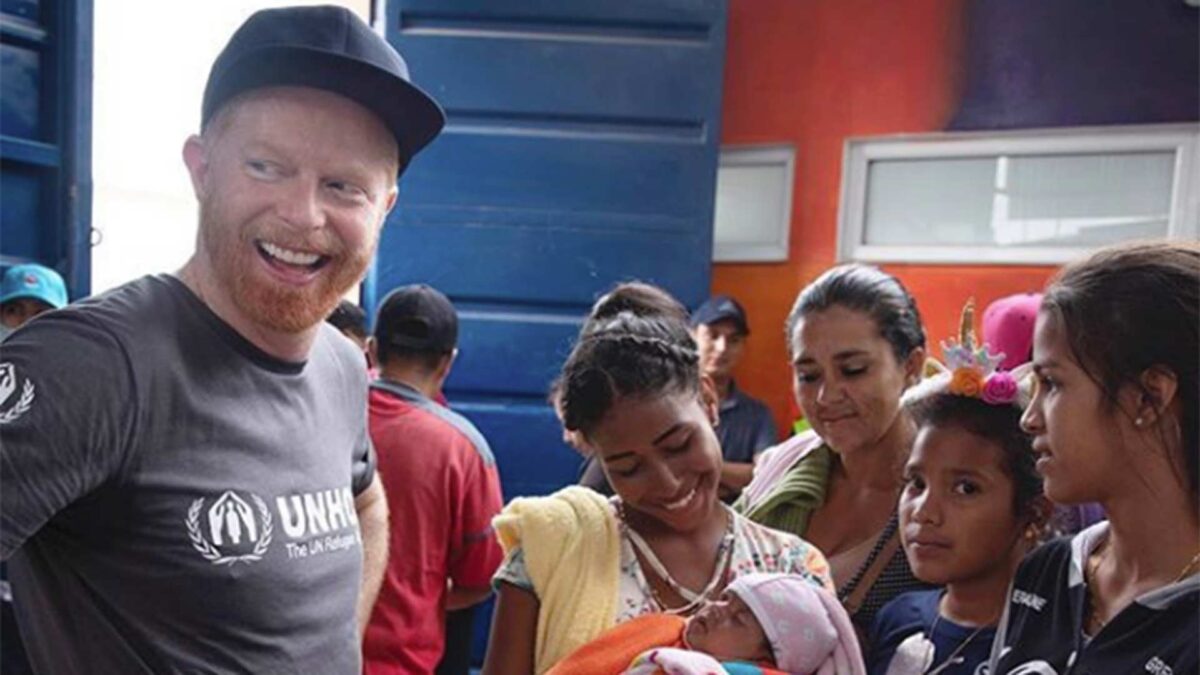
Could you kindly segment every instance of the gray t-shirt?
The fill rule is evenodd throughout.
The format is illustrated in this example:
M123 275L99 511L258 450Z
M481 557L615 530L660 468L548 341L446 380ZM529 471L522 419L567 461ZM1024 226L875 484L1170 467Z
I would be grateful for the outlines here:
M283 362L260 351L217 317L177 279L165 275L140 279L113 291L37 319L10 337L0 351L0 558L9 558L19 623L36 670L46 673L360 673L360 655L355 618L362 552L354 498L374 477L374 457L366 427L367 374L361 353L331 327L323 325L306 363Z

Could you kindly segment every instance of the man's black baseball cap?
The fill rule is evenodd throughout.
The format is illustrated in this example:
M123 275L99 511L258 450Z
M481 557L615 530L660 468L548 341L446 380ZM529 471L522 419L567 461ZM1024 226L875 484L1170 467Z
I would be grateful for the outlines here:
M422 283L397 288L386 296L379 308L375 324L374 337L380 344L422 352L448 353L454 350L457 344L458 322L456 311L447 297L438 290Z
M375 113L395 137L399 149L401 169L440 132L445 122L444 113L434 100L411 82L406 63L393 47L351 11L343 7L315 6L268 9L256 12L236 31L212 66L205 90L202 109L202 128L224 104L241 93L258 88L280 86L310 87L329 91L349 98Z
M717 295L710 298L697 308L690 316L690 322L693 327L703 324L710 325L725 320L732 321L742 335L750 335L747 318L744 309L734 298L724 295Z
M364 310L352 302L343 298L325 320L343 333L348 332L361 337L366 338L366 319Z

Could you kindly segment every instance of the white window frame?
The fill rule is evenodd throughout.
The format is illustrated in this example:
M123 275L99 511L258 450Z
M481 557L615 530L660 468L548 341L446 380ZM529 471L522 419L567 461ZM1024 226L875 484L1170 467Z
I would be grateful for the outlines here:
M747 145L743 146L721 146L718 172L721 168L744 166L767 166L781 169L784 175L785 194L777 213L775 236L774 240L757 243L733 242L718 242L716 236L716 214L714 208L713 241L713 262L779 262L788 260L795 173L795 148L790 145Z
M844 148L838 226L838 255L840 261L929 263L938 264L1061 264L1078 258L1094 249L1086 247L1027 247L975 246L869 245L862 243L866 222L867 179L870 162L875 160L981 158L1009 155L1048 155L1159 151L1172 151L1175 159L1168 233L1169 239L1197 239L1200 191L1197 187L1197 157L1200 146L1200 124L1162 124L988 132L956 132L847 139Z

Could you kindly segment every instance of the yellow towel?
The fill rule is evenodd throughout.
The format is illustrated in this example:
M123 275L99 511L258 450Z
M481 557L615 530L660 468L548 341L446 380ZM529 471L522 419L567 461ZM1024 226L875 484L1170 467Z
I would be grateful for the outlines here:
M515 498L492 522L506 553L518 545L522 548L526 567L540 603L535 643L535 673L544 673L557 662L613 625L616 611L620 551L618 522L612 508L604 497L587 488L572 486L546 497Z

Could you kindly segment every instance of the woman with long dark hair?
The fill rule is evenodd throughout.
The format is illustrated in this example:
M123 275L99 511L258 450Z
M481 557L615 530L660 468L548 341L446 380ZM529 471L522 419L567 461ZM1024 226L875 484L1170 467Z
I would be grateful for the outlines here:
M1017 571L1001 631L994 642L991 673L1196 673L1200 667L1200 514L1197 485L1200 478L1198 378L1200 351L1200 247L1193 243L1154 243L1111 247L1063 270L1048 287L1036 322L1033 363L1038 379L1037 392L1021 423L1032 434L1047 497L1065 504L1100 502L1109 518L1071 537L1053 541L1028 556Z
M868 265L842 265L826 272L800 292L786 324L797 401L812 429L766 451L736 508L756 522L804 537L826 554L840 598L860 630L867 631L876 611L900 593L929 587L914 578L898 539L897 504L904 466L914 438L914 426L901 407L901 394L920 379L925 361L925 336L914 298L896 278Z

